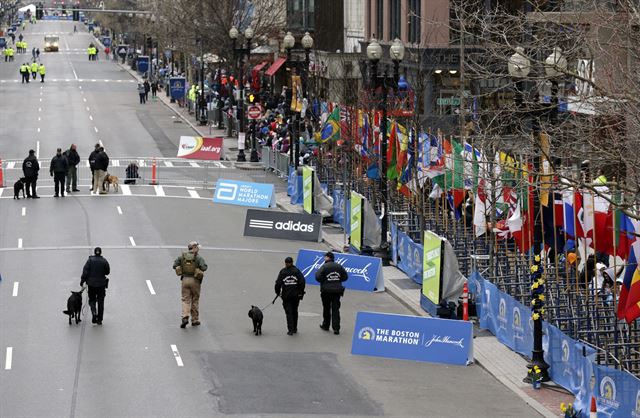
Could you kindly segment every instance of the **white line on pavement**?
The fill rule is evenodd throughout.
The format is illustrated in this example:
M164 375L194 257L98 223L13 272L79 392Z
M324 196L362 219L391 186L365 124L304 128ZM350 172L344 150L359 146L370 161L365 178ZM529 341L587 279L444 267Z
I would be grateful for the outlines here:
M41 132L41 128L38 127L37 130L38 134L39 133Z
M98 140L98 142L100 145L100 147L104 147L104 146L101 140Z
M4 188L0 188L0 197L1 197L4 190Z
M8 163L7 164L7 169L14 169L16 162L10 162Z
M36 141L36 158L39 158L40 145L40 141Z
M38 100L41 102L44 100L41 98Z
M200 198L200 197L197 191L195 190L188 190L189 195L193 198Z
M154 187L156 195L161 196L165 196L165 193L163 187L159 185L154 185Z
M23 217L26 216L26 207L22 207L22 215Z
M87 99L85 98L82 99L84 100L82 101L87 102Z
M149 290L152 295L156 295L156 293L150 280L146 280L147 286Z
M89 118L92 122L93 120L93 119L92 115L89 115Z
M184 364L178 350L176 345L171 345L171 347L172 351L177 363L178 367L183 367L184 365Z
M193 167L200 167L198 163L194 162L190 162L190 165Z
M42 110L41 106L38 110L40 113Z
M94 127L95 132L98 133L99 132L97 127Z
M136 245L136 244L132 236L129 236L129 238L131 245L135 247Z
M19 282L14 282L12 295L13 297L17 297L19 288Z
M11 370L12 362L13 347L7 347L6 350L5 366L5 370Z
M85 108L87 109L85 110L90 111L90 108L88 107Z
M173 167L173 163L170 161L165 161L164 163L166 167Z
M129 185L119 185L121 192L122 190L122 195L132 195L131 190Z
M120 206L117 206L117 210L119 214L120 215L124 214L123 213L122 210Z
M19 249L23 247L23 240L24 239L20 238L18 240L18 247Z
M39 121L41 121L41 117L39 115L38 120Z

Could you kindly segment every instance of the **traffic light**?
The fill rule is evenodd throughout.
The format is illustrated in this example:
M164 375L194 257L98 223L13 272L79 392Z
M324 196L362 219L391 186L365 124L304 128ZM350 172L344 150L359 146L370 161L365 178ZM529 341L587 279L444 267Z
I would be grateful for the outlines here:
M248 102L251 104L253 104L256 99L255 95L251 92L248 95Z

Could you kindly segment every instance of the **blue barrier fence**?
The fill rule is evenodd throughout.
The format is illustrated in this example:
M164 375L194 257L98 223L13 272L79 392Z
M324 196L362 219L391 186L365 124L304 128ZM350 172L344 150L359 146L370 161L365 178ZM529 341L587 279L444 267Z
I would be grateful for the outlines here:
M397 227L396 223L391 222L391 235L392 239L391 243L392 259L398 268L410 277L416 284L422 284L423 268L423 245L415 242L404 232Z

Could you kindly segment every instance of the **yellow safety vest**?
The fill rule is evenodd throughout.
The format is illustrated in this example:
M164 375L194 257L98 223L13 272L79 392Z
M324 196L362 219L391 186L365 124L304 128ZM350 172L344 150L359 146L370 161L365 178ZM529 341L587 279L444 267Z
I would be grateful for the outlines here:
M31 72L34 73L38 71L38 65L37 63L33 63L31 66Z
M39 67L39 73L40 75L44 75L46 74L46 70L44 65L42 63Z
M20 71L21 73L28 72L28 67L24 64L20 66Z

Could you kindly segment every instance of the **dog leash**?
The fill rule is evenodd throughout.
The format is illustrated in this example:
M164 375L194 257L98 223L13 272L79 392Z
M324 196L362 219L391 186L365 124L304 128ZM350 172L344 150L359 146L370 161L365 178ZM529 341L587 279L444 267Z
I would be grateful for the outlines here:
M261 308L262 311L266 310L266 309L272 305L273 305L280 295L276 295L276 296L271 303L267 304L265 307Z

